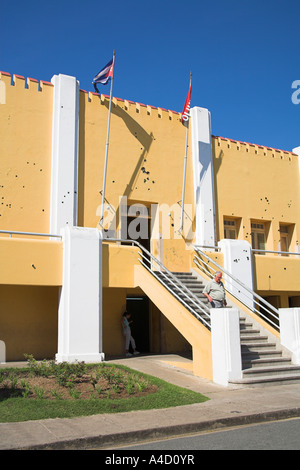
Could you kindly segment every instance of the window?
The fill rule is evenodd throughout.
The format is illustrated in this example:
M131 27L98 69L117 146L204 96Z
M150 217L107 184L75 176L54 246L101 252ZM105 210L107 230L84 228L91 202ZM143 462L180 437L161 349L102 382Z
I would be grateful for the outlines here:
M266 233L265 224L261 223L251 223L251 231L252 249L263 250L265 250L266 237Z
M290 251L291 231L291 229L289 225L280 224L280 230L279 228L280 238L280 251L285 252L286 252ZM289 256L284 254L283 254L283 256Z
M237 239L237 230L236 221L234 220L225 219L224 222L224 238L227 239Z

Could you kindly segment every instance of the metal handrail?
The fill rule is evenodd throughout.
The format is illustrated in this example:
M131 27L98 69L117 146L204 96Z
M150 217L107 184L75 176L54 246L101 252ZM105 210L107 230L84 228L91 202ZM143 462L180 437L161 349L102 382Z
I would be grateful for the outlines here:
M250 310L262 317L265 321L271 324L275 329L279 331L279 311L268 302L234 276L203 252L196 245L194 246L196 253L200 254L208 259L213 264L218 268L215 269L207 264L204 260L194 257L194 262L196 266L200 269L204 271L203 267L199 264L198 260L207 267L209 267L212 271L216 272L217 270L222 272L227 275L229 279L233 281L240 287L245 290L249 293L251 297L249 299L255 304L259 305L259 307L264 309L268 314L276 320L276 324L262 312L254 307L247 305L243 299L239 298L237 294L229 291L228 292L241 302ZM212 278L213 276L209 270L210 269L206 269L206 274Z
M294 252L276 251L268 250L252 249L252 252L255 253L264 253L281 254L292 255L296 255L300 256L300 252Z
M205 304L196 296L170 271L156 258L136 240L132 240L112 238L106 238L102 241L109 242L116 242L132 244L140 248L142 252L137 254L142 255L142 259L138 258L141 264L174 296L190 311L203 323L210 329L210 323L197 312L195 308L199 309L204 314L210 318L210 313ZM156 273L150 266L155 263L163 270L160 272L166 280L167 280L182 294L184 298L181 297L160 277ZM193 307L187 304L187 300L195 306ZM145 262L146 260L150 265L149 267Z
M9 234L12 238L12 235L18 235L37 236L41 236L58 238L62 238L62 235L52 234L41 233L31 232L14 231L4 230L0 230L0 234L1 233Z

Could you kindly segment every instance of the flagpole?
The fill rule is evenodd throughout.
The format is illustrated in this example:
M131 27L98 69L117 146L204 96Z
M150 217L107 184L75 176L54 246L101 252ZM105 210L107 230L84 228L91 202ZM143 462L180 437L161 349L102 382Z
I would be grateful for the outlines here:
M109 105L108 120L107 131L106 146L105 157L104 172L103 181L102 196L101 213L101 217L99 223L100 226L102 226L104 215L105 192L106 184L107 164L108 158L109 138L110 128L111 108L112 98L113 82L114 72L111 78L110 96ZM113 69L114 71L115 55L115 49L113 52Z
M181 215L180 228L179 230L182 234L183 226L183 219L184 207L185 191L186 179L187 159L188 139L189 127L190 117L187 124L186 135L186 140L185 151L184 164L183 181L182 200ZM190 72L190 86L191 88L192 78L192 72Z

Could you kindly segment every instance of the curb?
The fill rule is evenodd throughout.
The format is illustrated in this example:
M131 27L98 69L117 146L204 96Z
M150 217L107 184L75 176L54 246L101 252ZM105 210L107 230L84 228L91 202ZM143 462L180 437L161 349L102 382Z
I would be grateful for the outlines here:
M89 437L85 437L43 444L10 448L9 450L74 450L103 449L104 447L116 445L118 446L128 444L132 445L141 443L141 441L175 437L186 434L190 434L204 431L221 430L230 427L261 423L300 417L300 407L298 408L286 409L254 414L216 419L200 422L161 427L159 428L151 428L144 430L131 431L107 435L101 435Z

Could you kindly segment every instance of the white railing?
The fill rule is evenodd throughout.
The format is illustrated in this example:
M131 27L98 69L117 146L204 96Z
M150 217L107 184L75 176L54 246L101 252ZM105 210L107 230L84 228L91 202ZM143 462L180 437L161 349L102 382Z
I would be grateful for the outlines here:
M35 236L41 236L55 238L60 238L61 240L62 236L60 235L55 234L51 234L32 232L13 231L5 230L0 230L0 235L1 233L10 235L11 239L13 235Z
M193 260L196 266L210 278L213 278L215 273L219 271L225 274L227 279L235 288L234 292L226 288L226 281L225 284L225 289L252 312L256 314L274 327L279 332L279 311L273 306L254 291L244 284L221 266L217 262L213 260L205 253L201 250L199 246L195 245L195 255ZM209 247L213 249L218 247ZM247 302L244 301L246 297Z
M171 272L165 266L137 241L131 240L112 238L105 238L103 242L116 242L130 244L137 246L140 250L138 253L140 257L138 259L143 266L175 297L190 311L192 312L195 317L209 329L210 329L210 312L206 305ZM156 265L158 270L153 270Z
M282 255L286 256L293 255L300 256L300 252L292 252L280 251L264 250L256 249L252 249L252 253L264 254L267 253Z

